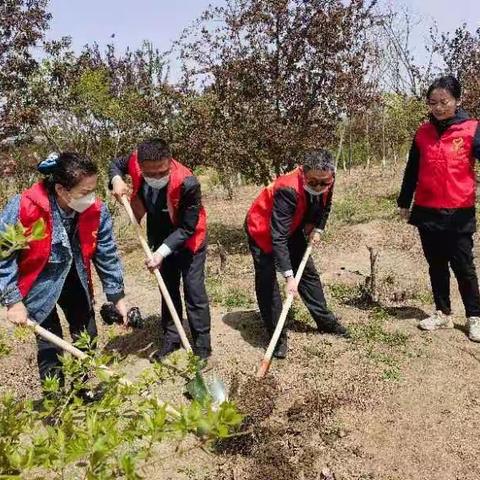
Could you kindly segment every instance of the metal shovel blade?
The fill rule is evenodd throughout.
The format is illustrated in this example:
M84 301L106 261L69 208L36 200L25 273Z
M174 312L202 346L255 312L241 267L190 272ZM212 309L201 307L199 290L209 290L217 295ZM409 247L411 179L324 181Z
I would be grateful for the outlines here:
M223 381L217 377L213 377L207 380L207 388L212 398L214 405L220 406L224 402L228 401L228 394L225 385Z
M206 380L199 371L197 371L193 380L188 383L186 387L188 392L193 399L203 403L211 398L213 404L213 408L216 409L224 402L228 400L227 392L223 381L216 377L212 377Z

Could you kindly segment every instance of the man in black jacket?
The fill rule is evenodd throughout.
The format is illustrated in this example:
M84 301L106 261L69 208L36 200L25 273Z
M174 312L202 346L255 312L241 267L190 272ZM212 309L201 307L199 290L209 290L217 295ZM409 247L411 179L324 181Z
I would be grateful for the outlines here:
M307 239L318 245L330 212L334 181L334 167L331 155L325 150L319 150L306 155L302 166L290 173L279 177L269 186L262 190L251 206L246 219L246 227L255 270L255 283L257 299L261 315L269 334L272 335L283 307L276 277L277 269L286 280L286 292L296 295L298 292L321 332L347 335L346 330L327 307L320 278L315 268L312 258L308 260L301 280L297 286L294 275L298 268L307 246ZM274 352L276 358L285 358L287 351L287 337L284 329Z
M124 180L125 175L129 174L132 180L133 191L131 197L131 206L139 222L143 216L147 216L147 233L149 244L154 251L153 259L146 264L150 269L159 268L180 319L182 318L182 302L179 288L181 276L183 278L186 309L194 344L194 351L201 359L207 359L211 353L209 301L206 293L204 269L206 257L206 214L201 202L201 191L199 182L190 170L172 158L168 145L160 139L151 139L138 145L138 149L128 156L119 158L112 162L110 170L110 179L113 192L118 199L127 194L129 190ZM163 347L152 358L159 360L180 347L180 339L166 304L162 301L162 325L164 333Z

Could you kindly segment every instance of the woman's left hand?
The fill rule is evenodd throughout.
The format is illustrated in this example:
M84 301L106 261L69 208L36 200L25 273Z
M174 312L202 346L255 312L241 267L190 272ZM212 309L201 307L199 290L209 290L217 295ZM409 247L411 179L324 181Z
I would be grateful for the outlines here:
M123 320L123 325L128 328L128 314L127 307L124 297L116 302L115 306L118 311L122 316Z

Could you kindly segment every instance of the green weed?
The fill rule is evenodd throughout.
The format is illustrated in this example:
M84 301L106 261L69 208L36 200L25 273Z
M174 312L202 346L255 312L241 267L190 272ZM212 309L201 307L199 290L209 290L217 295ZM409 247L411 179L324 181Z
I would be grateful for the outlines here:
M241 289L224 285L219 278L207 277L206 285L210 301L215 304L220 305L228 309L241 308L249 308L254 304L254 300L250 294Z
M432 305L434 302L433 294L431 290L427 289L423 289L415 293L414 298L415 299L421 302L422 304L427 305Z
M407 345L408 335L400 331L390 332L385 330L383 321L373 318L368 323L352 325L349 330L353 341L357 343L370 344L382 344L391 347L403 347Z
M0 331L0 358L6 356L11 352L11 348L8 341L5 333L1 330Z
M398 353L404 353L408 340L408 335L398 330L391 332L384 327L389 318L388 310L378 306L372 309L370 313L368 322L350 326L349 330L351 335L352 341L357 345L363 347L367 357L374 362L385 366L382 375L382 379L389 381L398 381L401 377Z
M243 291L238 289L232 288L228 288L223 298L222 305L228 308L235 308L248 307L252 306L253 302L252 297Z
M347 195L335 202L332 214L333 220L341 224L351 225L365 223L377 219L390 219L395 217L396 213L396 202L389 197L368 197L357 195Z
M360 286L356 285L349 285L341 283L333 283L326 286L328 291L332 298L339 303L346 303L353 300L358 299L361 295L361 291Z
M384 370L382 374L382 378L387 381L398 382L401 378L401 374L399 368L393 367L392 368L388 368Z

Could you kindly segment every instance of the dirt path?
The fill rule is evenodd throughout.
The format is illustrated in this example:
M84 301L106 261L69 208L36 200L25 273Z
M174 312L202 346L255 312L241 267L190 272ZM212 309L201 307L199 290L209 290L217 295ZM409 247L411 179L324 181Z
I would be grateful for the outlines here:
M228 203L211 192L205 196L210 220L211 247L208 262L208 285L212 306L215 371L231 385L238 384L237 401L247 414L248 434L219 446L216 451L190 450L183 455L158 451L163 465L148 473L151 479L306 480L328 479L345 480L475 480L480 478L479 448L480 412L480 346L469 342L463 330L464 319L456 289L453 285L457 329L431 334L421 333L415 325L431 309L426 270L415 231L394 218L392 195L399 182L398 176L385 179L381 171L359 172L340 176L335 211L325 245L315 253L316 264L321 272L331 306L352 329L353 339L348 341L318 334L305 311L297 306L289 332L290 352L287 360L274 362L268 383L259 385L253 378L267 340L260 324L253 300L253 274L242 231L243 216L257 188L242 188L236 200ZM125 370L133 376L146 367L148 353L159 343L158 312L159 301L152 278L141 269L141 255L119 219L117 225L125 255L129 303L138 304L149 321L148 330L124 335L101 327L102 342L125 354ZM24 343L15 340L12 354L0 359L0 392L13 388L21 396L39 394L34 347L31 341ZM380 306L366 306L354 301L370 267L367 245L379 250L378 273L381 297ZM359 212L358 199L367 180L372 203L367 212ZM178 392L166 389L166 397L177 398ZM220 261L220 249L225 260L226 266Z

